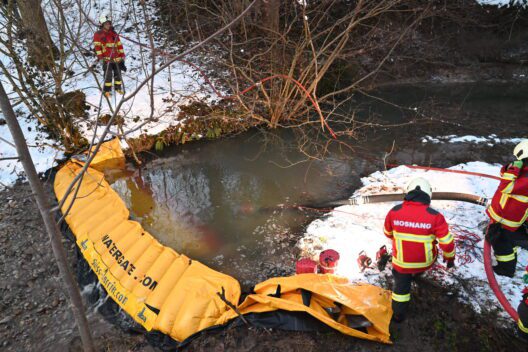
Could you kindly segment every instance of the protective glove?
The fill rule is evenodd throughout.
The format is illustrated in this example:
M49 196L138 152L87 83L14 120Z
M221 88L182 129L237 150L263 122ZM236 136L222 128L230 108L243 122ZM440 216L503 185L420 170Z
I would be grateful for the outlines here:
M450 269L455 267L455 259L453 258L448 258L450 259L444 258L443 260L446 265L447 269Z
M517 160L515 161L510 164L512 167L519 168L519 169L523 167L523 161L519 160Z
M528 287L525 287L522 292L523 295L522 298L526 305L527 303L528 305Z
M126 68L124 60L123 60L119 62L119 69L124 72L128 71L127 70L127 68Z

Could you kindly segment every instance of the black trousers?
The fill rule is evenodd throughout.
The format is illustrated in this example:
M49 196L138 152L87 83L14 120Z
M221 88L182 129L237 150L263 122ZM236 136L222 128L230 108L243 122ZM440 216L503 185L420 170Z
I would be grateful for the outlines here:
M103 69L105 81L104 86L104 92L110 92L112 89L112 77L113 79L114 90L122 90L122 77L120 68L118 63L114 62L108 62L104 61L103 64Z
M519 305L517 309L517 310L519 317L518 326L519 334L525 338L526 339L528 339L528 306L525 301L525 297L524 295L523 299Z
M517 262L517 255L515 247L521 247L528 250L528 236L526 232L526 223L515 231L510 231L503 228L501 229L501 233L498 239L492 245L497 262L497 266L495 267L495 271L500 274L512 277L515 273Z
M394 281L392 297L392 307L394 316L401 318L405 316L410 302L411 296L410 294L412 281L419 277L424 273L410 274L406 274L400 273L394 269L392 270Z

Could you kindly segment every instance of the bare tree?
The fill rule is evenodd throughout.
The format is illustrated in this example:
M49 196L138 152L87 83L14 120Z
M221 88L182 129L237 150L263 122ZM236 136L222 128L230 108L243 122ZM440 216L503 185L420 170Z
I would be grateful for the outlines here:
M53 65L59 53L51 38L41 5L41 0L17 0L16 3L18 7L23 24L23 29L21 32L26 39L27 47L31 62L42 69L50 69ZM14 3L14 0L9 0L10 3Z
M7 122L10 131L14 141L19 159L23 165L27 178L29 182L51 243L52 249L63 280L64 287L70 299L72 309L83 344L85 351L90 352L95 350L88 323L86 317L84 307L79 289L69 268L66 254L61 241L62 235L53 217L49 203L45 192L40 182L29 152L27 144L6 92L0 81L0 107Z
M212 45L201 49L201 54L206 57L214 54L215 62L210 74L233 94L228 98L236 103L249 118L266 128L291 128L298 136L300 149L310 158L319 158L332 143L345 144L337 136L356 136L359 127L353 115L344 114L342 108L350 99L353 92L363 89L377 76L400 43L407 39L421 19L431 14L429 6L408 5L403 0L355 1L334 0L292 1L269 0L264 2L227 34L217 38ZM244 5L248 0L239 0L227 2L212 2L205 0L167 2L163 11L170 20L167 25L176 33L181 33L182 25L186 23L187 31L177 39L183 42L205 36L211 29L211 24L228 22L232 16L233 9ZM383 24L392 21L398 15L401 31L386 31Z

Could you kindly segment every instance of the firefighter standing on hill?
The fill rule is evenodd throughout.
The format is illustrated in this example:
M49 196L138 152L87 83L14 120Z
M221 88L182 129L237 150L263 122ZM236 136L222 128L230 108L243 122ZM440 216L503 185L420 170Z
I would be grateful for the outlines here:
M514 149L513 153L517 160L501 168L501 181L492 199L492 203L486 211L491 221L486 234L486 240L492 245L497 264L493 269L496 274L510 277L514 276L517 263L517 246L528 249L528 228L527 224L528 214L528 140L522 140ZM517 324L519 333L523 338L528 340L528 286L523 291L522 299L517 309L519 317ZM528 267L527 265L523 278L524 283L528 285Z
M422 178L416 178L409 183L406 189L406 195L403 203L396 206L390 210L385 219L384 234L392 240L392 259L394 283L392 297L393 319L396 323L404 320L411 297L410 293L412 280L429 269L436 261L438 252L436 244L439 244L443 252L443 258L448 268L454 267L455 253L455 247L454 238L443 215L430 207L432 191L429 182Z
M103 61L103 69L105 82L103 91L105 96L108 97L111 95L112 85L112 77L113 75L114 90L119 94L124 94L121 71L126 72L126 67L124 61L125 56L123 46L118 35L114 30L110 15L105 14L100 17L99 22L101 27L94 35L94 39L93 39L95 51L98 59Z

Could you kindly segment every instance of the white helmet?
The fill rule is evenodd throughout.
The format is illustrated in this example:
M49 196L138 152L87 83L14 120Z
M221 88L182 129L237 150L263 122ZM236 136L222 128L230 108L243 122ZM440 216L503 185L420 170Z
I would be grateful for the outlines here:
M416 189L420 190L424 192L430 196L428 197L432 197L432 191L430 183L425 179L420 177L419 177L410 181L406 188L406 193L408 193Z
M110 15L108 14L102 14L99 18L99 23L102 25L107 22L111 22L112 20Z
M524 139L515 147L513 153L515 157L519 160L524 160L522 159L528 158L528 139Z

